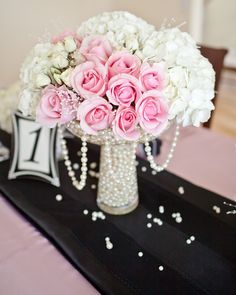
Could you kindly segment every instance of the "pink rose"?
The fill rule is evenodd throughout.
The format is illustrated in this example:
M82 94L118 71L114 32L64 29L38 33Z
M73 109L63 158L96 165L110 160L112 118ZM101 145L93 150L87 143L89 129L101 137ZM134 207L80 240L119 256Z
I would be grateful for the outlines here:
M81 44L80 51L86 58L87 60L98 61L104 64L105 64L112 52L112 48L110 43L104 36L98 35L94 35L92 36L88 36L84 38Z
M113 119L112 107L107 100L106 100L101 97L97 96L92 98L91 98L84 101L80 104L78 109L77 116L78 120L80 120L80 125L83 130L87 133L89 134L96 135L98 131L106 129L110 126Z
M73 88L78 94L85 98L91 97L91 95L95 95L102 96L106 93L107 87L107 71L105 67L105 66L100 63L96 63L92 61L88 61L76 66L76 67L72 72L70 77L70 81Z
M131 107L122 107L118 109L114 120L113 127L113 131L117 136L126 140L136 140L138 139L140 134L138 130L136 129L137 127L138 122L137 115L135 111L134 107L130 106Z
M139 73L141 63L140 59L136 56L128 52L124 51L119 51L114 53L109 57L109 58L107 62L109 77L112 77L118 74L125 73L125 74L129 74L137 77Z
M58 35L52 37L51 40L52 43L55 44L59 42L63 42L66 37L71 36L72 36L76 43L77 47L78 48L79 48L81 43L81 39L77 34L77 33L71 30L67 30Z
M56 127L56 124L63 124L72 120L76 117L76 108L78 103L78 99L76 95L71 91L67 89L64 85L58 88L52 85L48 85L43 91L42 94L43 94L40 102L36 110L36 121L51 128Z
M164 65L163 61L159 63L155 63L151 65L147 63L142 64L140 71L139 81L140 81L142 91L154 90L158 90L160 91L164 89L165 84Z
M167 104L159 92L155 90L151 90L146 92L142 95L142 96L138 101L136 105L136 110L138 115L139 121L140 126L147 132L155 136L157 136L164 130L167 125L168 119L168 108Z
M132 102L136 101L140 98L141 94L139 83L139 81L133 76L126 74L119 74L110 79L108 85L108 89L106 93L106 94L110 102L114 105L130 106Z

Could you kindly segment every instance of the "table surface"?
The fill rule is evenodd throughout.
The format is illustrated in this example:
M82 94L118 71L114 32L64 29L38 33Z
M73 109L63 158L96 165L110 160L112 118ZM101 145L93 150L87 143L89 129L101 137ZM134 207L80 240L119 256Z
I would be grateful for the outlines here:
M212 131L206 128L201 128L189 127L180 129L180 137L173 157L167 170L197 185L205 188L228 198L232 200L236 201L236 183L235 179L236 171L236 138L228 137ZM169 146L173 136L173 130L170 130L162 136L163 140L161 150L161 154L157 158L157 162L162 163L165 159L169 149Z
M6 295L8 293L12 295L17 294L28 294L29 290L34 288L34 294L65 294L65 289L70 288L69 294L97 294L97 291L88 283L86 279L69 264L47 239L43 238L36 230L7 204L5 200L1 199L0 203L1 213L1 232L3 232L4 240L2 239L0 244L1 254L1 260L5 263L0 265L0 276L1 280L0 291L2 287ZM165 275L168 275L169 267L168 262L165 266ZM30 273L30 280L25 278L25 273ZM178 233L183 238L183 232L178 229ZM218 233L211 233L215 239ZM166 220L167 226L173 221ZM15 284L10 284L12 276ZM208 208L211 216L215 214L210 212L211 208ZM182 247L185 241L181 239ZM5 226L10 230L4 231ZM223 218L225 223L226 215ZM16 280L16 273L19 273ZM47 264L46 268L42 267ZM18 292L22 289L22 293ZM184 234L185 239L186 233ZM145 239L145 231L144 236Z

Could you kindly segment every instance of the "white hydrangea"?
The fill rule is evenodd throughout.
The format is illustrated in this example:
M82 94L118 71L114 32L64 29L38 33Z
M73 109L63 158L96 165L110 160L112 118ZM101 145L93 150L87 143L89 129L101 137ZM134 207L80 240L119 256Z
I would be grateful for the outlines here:
M167 68L168 84L165 93L169 100L170 108L170 119L172 120L176 118L178 123L182 123L184 126L191 125L198 126L209 119L210 113L214 108L214 106L211 101L214 97L214 92L215 74L212 66L207 59L202 56L195 42L189 34L182 32L177 28L173 28L154 32L147 41L140 55L145 59L156 61L162 60L166 62ZM194 104L197 99L198 105Z
M39 89L35 89L35 90L29 88L25 88L20 92L19 99L20 97L18 109L22 112L24 116L30 116L35 117L35 114L36 108L40 100L41 95L41 91Z
M132 51L137 50L141 50L149 36L155 31L155 27L149 24L144 20L133 15L127 12L121 11L116 11L114 12L106 12L94 17L93 17L82 23L77 32L79 36L84 37L88 35L96 35L94 34L105 35L109 40L114 48L118 50L125 49Z
M4 89L0 89L0 102L1 100L0 109L0 128L10 133L12 130L12 116L13 112L17 110L18 105L19 101L20 83L16 82L8 88Z
M41 86L37 83L41 80L38 76L40 76L44 75L44 76L49 78L49 82L48 85L50 82L50 78L48 77L49 71L52 66L52 60L51 58L53 50L54 45L48 42L46 43L40 43L35 46L26 59L23 64L20 73L20 78L23 84L28 86L28 88L33 89L43 87Z

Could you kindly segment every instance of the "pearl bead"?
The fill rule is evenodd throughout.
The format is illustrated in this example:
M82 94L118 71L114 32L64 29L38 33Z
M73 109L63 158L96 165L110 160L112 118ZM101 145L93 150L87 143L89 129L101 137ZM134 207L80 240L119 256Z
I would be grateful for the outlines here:
M162 226L163 225L163 221L159 219L158 222L157 222L159 226Z
M73 169L78 170L79 168L79 164L78 163L74 163L73 165Z
M76 189L81 190L83 189L86 183L87 175L87 160L88 162L87 155L87 146L86 137L84 136L80 139L82 139L82 144L81 151L76 154L81 155L81 161L82 165L81 169L80 182L76 181L75 173L72 168L71 162L69 159L68 154L68 150L66 146L66 141L63 137L63 132L61 128L59 128L59 132L61 136L60 143L61 143L62 153L64 156L64 161L68 171L68 175L71 179L73 185ZM78 163L74 163L73 167L74 169L78 169L79 168L79 164Z
M195 237L193 236L191 236L190 239L191 241L195 241Z
M62 195L58 194L57 193L56 197L55 197L58 202L62 201L63 198Z
M151 223L147 223L147 227L150 228L152 227L152 224Z
M143 252L139 251L141 252L138 252L138 256L141 257L143 257Z
M184 194L184 189L181 185L178 189L178 191L180 194Z
M106 248L110 250L113 248L113 244L111 243L107 243Z
M159 267L159 271L163 271L164 269L164 268L161 264Z
M86 208L83 212L84 215L88 215L88 210Z
M179 135L179 125L177 125L176 128L175 133L171 146L169 153L166 160L163 164L164 165L158 165L156 164L153 156L152 155L151 148L149 144L148 139L145 143L145 147L144 150L145 150L147 157L148 162L149 160L150 166L151 168L157 172L160 172L167 168L168 164L169 164L170 160L173 156L173 153L175 149L177 140ZM153 175L155 174L153 173L152 173Z
M178 216L177 218L176 216L176 221L177 223L181 223L182 221L182 217Z
M91 169L95 169L97 165L97 163L96 162L92 162L91 164L90 162L90 167Z
M163 214L164 212L164 206L159 206L159 213Z
M75 173L72 169L71 172L70 170L68 174L71 178L72 177L76 174Z

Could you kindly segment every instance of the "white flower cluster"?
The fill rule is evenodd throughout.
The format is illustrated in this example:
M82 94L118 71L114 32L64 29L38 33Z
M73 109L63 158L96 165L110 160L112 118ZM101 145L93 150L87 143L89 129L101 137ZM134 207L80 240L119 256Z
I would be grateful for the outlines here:
M184 126L191 125L198 126L209 119L211 111L215 108L211 101L214 96L214 90L215 74L212 66L207 59L202 56L195 42L188 33L182 32L177 28L155 30L155 27L149 24L142 19L135 16L127 12L117 11L119 12L107 12L91 18L81 24L77 31L78 36L80 40L89 35L101 35L106 36L116 50L128 50L139 57L143 61L147 61L150 63L164 61L166 66L167 85L164 91L169 105L169 121L176 120ZM75 40L69 36L54 44L50 42L42 44L37 44L23 65L21 72L21 79L23 83L23 90L21 96L20 108L25 115L34 115L35 109L39 101L41 89L50 83L60 85L63 83L70 87L69 77L74 65L81 60L81 55L76 48Z
M214 97L214 93L215 73L212 66L207 59L202 56L194 41L189 34L182 32L177 28L173 28L154 32L147 41L141 53L143 59L152 60L156 62L162 60L166 63L168 79L168 84L165 90L165 94L169 100L170 106L170 120L176 118L178 123L182 123L185 126L192 125L199 127L201 123L207 121L210 117L211 111L215 108L211 101Z
M64 82L67 86L69 82L68 79L71 70L70 66L73 61L69 59L69 54L73 53L76 49L76 44L74 40L71 36L67 36L63 41L60 41L55 44L50 42L42 43L38 43L33 49L29 55L24 62L21 69L20 74L20 78L23 85L20 97L19 109L23 112L24 115L30 115L34 116L36 107L40 99L41 93L42 88L54 82L60 85Z
M93 17L82 23L80 27L78 28L77 33L82 38L89 35L97 35L97 34L106 36L116 50L120 50L125 49L133 52L134 51L142 50L143 46L150 35L155 31L155 27L149 24L145 21L143 19L139 18L134 15L127 12L121 11L117 11L113 12L106 12L97 16Z
M12 130L12 116L13 112L17 109L19 100L20 84L21 83L17 82L9 87L9 88L4 89L0 89L0 102L1 100L0 109L0 129L4 130L10 133Z

